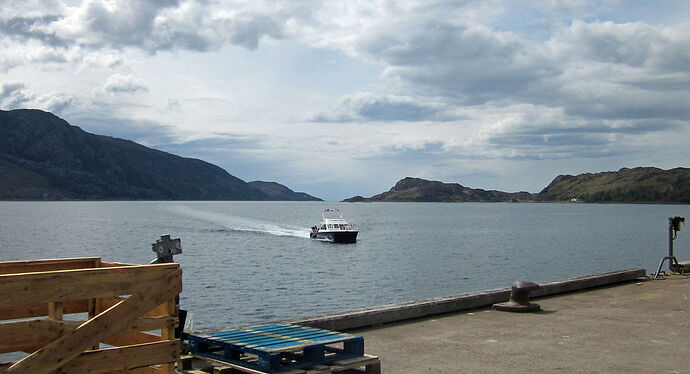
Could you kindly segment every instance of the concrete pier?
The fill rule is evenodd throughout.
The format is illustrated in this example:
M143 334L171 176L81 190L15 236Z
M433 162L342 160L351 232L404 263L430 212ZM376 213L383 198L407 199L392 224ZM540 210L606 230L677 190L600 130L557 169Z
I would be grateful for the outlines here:
M384 373L406 374L431 373L690 373L690 368L690 277L675 275L662 280L632 281L588 290L538 298L543 311L535 313L517 314L491 310L489 307L396 323L351 331L365 338L365 348L367 353L379 356Z
M398 304L386 305L343 312L344 313L329 314L296 319L288 322L325 329L340 331L372 326L447 313L485 307L497 303L501 303L509 300L510 288L483 291ZM634 280L645 276L645 269L629 269L541 283L539 289L532 293L533 297L547 296L582 290L594 287L599 287Z

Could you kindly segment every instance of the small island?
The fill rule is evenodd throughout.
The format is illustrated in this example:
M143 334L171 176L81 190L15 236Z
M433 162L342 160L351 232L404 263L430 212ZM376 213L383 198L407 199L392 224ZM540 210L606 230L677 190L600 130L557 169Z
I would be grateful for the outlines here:
M343 200L346 202L521 202L576 202L599 203L665 203L686 204L690 203L690 168L677 168L666 170L653 167L637 167L635 168L623 168L617 171L580 174L576 176L568 175L559 175L545 188L540 193L518 192L507 192L469 188L456 183L447 183L408 177L399 181L388 191L366 198L358 196Z

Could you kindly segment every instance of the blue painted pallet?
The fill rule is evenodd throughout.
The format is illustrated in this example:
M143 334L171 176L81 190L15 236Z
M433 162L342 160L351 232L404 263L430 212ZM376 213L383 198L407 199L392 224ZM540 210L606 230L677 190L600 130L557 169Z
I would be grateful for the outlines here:
M364 356L364 341L361 336L290 324L269 324L246 327L239 329L222 331L199 335L193 334L189 336L189 351L194 354L243 366L265 372L275 372L285 370L302 368L360 356Z

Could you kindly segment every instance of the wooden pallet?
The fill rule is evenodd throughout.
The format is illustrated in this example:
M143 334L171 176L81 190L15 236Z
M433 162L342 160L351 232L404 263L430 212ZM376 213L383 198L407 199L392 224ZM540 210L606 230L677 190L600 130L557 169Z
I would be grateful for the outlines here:
M377 374L381 374L381 367L379 357L365 354L363 356L350 359L342 360L300 369L295 369L279 373L281 374ZM267 374L267 373L239 365L232 364L207 358L206 356L200 358L211 363L212 368L207 368L206 371L184 371L185 374L206 374L211 372L214 374Z
M364 341L362 337L354 335L290 324L267 324L247 327L240 329L222 331L201 335L189 335L189 349L192 354L222 361L259 372L268 373L298 369L364 356Z

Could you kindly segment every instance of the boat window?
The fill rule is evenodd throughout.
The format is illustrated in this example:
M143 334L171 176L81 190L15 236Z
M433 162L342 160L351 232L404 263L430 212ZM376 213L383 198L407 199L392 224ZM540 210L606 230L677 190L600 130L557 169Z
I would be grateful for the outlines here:
M326 229L326 225L324 223L321 227L321 229L325 230Z

